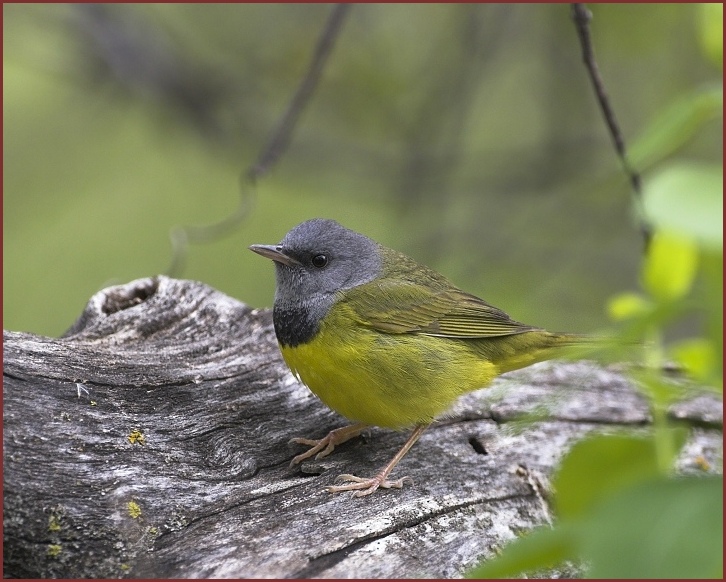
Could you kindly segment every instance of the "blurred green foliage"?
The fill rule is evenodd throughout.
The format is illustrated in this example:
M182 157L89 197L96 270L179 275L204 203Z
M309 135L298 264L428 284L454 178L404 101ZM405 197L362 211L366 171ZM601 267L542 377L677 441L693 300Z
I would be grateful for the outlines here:
M567 5L458 4L354 5L311 102L277 167L258 183L252 211L236 232L211 244L191 246L183 277L201 280L254 306L270 306L273 298L274 270L246 249L248 244L277 242L291 226L316 215L334 218L443 272L458 285L487 299L519 320L557 330L591 331L606 324L605 299L636 281L642 246L628 189L590 88ZM91 294L105 286L166 271L171 259L170 230L180 225L215 223L235 211L239 196L238 176L254 162L279 120L306 69L331 5L201 4L4 4L4 230L4 328L58 336L73 323ZM684 94L713 80L712 66L701 57L702 48L715 58L713 20L691 4L629 5L591 5L596 55L626 139L642 133L654 114ZM700 164L720 161L721 130L700 122L715 115L713 89L683 114L693 125L679 125L679 150ZM691 322L674 334L691 335Z
M654 423L650 432L636 436L627 433L593 436L574 445L562 462L553 481L554 504L558 518L553 528L541 528L507 546L501 554L469 574L473 578L499 578L554 567L570 559L582 565L587 578L723 578L723 467L712 467L712 475L674 475L673 466L687 435L687 427L673 425L668 416L668 407L690 393L688 384L664 375L665 362L674 360L696 385L723 393L723 164L693 163L682 154L683 136L704 131L709 123L722 125L722 93L706 87L681 98L643 132L636 149L640 161L648 159L652 167L646 175L644 198L645 217L655 231L640 273L641 292L620 293L609 301L611 315L620 322L619 338L644 342L642 366L635 367L631 376L650 402ZM701 323L692 337L666 342L666 330L685 317L694 317ZM700 32L708 36L701 44L722 75L722 59L714 59L714 52L722 53L722 44L716 48L709 27L700 19ZM703 103L710 102L708 115L683 114L701 110ZM712 6L698 6L700 14L714 14Z

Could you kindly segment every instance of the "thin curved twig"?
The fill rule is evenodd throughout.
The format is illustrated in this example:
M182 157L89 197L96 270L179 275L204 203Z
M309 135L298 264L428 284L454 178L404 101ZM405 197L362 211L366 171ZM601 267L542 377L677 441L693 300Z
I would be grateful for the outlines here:
M207 226L182 226L173 228L170 235L172 241L173 253L171 264L166 274L172 277L178 277L183 268L189 243L210 242L226 234L242 222L249 214L254 204L255 186L258 179L265 175L278 160L289 144L293 132L299 121L300 115L309 102L314 90L318 84L325 65L351 6L343 3L334 5L327 22L319 38L310 64L278 125L254 164L240 174L240 199L237 208L223 220Z
M647 250L652 234L650 225L646 222L642 209L642 190L640 174L630 165L627 156L625 142L607 93L595 59L589 25L592 14L583 3L572 3L572 17L576 27L582 48L583 60L587 69L607 126L614 143L616 151L621 160L624 170L630 181L637 203L640 207L640 228L644 241L645 252Z

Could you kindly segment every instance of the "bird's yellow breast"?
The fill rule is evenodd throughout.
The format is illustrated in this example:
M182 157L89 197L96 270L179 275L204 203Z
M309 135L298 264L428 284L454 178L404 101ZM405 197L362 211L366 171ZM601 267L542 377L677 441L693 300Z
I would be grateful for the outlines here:
M283 358L294 374L329 407L353 421L390 428L401 428L428 422L448 409L461 394L487 385L498 373L496 366L475 352L463 341L416 334L387 334L367 327L343 302L332 307L320 324L319 330L310 341L293 347L281 346Z

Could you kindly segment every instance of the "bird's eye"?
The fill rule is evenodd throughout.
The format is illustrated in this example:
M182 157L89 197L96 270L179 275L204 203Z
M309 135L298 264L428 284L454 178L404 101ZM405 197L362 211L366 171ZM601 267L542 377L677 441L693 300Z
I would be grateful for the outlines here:
M319 254L319 255L314 256L311 261L313 266L317 268L322 268L326 266L328 262L328 258L327 256L323 254Z

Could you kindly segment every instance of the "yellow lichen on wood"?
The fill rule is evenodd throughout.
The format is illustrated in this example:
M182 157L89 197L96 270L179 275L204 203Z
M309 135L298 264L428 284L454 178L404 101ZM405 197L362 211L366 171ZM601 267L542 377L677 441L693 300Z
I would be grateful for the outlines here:
M141 445L145 444L145 438L142 432L138 429L134 429L128 436L128 439L131 444L141 444Z
M127 505L129 515L134 519L140 517L142 513L140 506L134 501L130 500Z
M56 532L61 530L60 516L53 514L49 515L48 527L48 531L52 532Z

